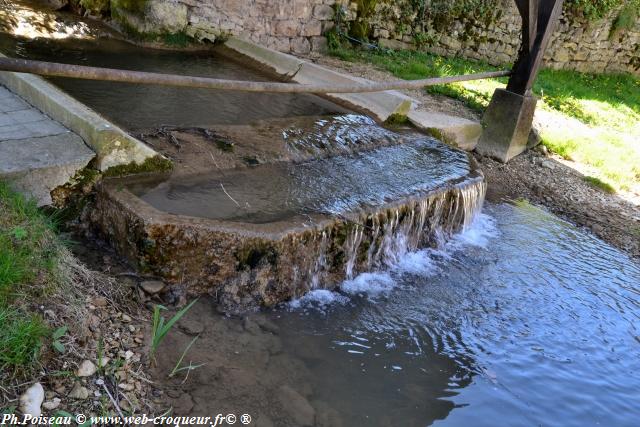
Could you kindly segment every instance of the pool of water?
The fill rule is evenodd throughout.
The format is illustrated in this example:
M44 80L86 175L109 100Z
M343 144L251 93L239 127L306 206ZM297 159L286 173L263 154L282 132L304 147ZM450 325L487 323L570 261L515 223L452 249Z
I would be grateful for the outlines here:
M422 251L404 259L396 271L378 275L366 275L342 286L350 296L349 302L329 304L323 311L306 308L303 301L298 309L277 315L286 332L285 347L295 349L310 346L300 357L313 354L314 372L319 381L318 393L335 404L353 424L364 425L367 420L406 420L403 425L426 425L439 419L443 425L635 425L640 415L640 266L610 246L535 207L522 204L489 206L475 228L454 240L444 252Z
M34 2L9 0L0 4L0 51L11 57L121 69L241 80L264 81L270 79L265 74L250 69L211 50L196 52L141 48L120 39L107 28L93 21L80 19L67 13L58 13L44 10ZM51 81L74 97L122 127L134 131L168 125L203 127L225 124L244 124L263 119L344 113L345 109L314 95L251 93L107 82L51 77Z
M283 162L225 171L220 170L189 176L172 177L165 181L141 181L128 186L132 192L159 210L175 214L224 220L263 223L288 219L294 216L314 214L344 214L361 209L373 209L390 202L397 201L410 196L423 196L442 187L469 179L473 171L467 154L449 147L431 138L423 137L410 142L358 153L347 156L337 156L295 164Z
M209 352L214 347L234 355L225 364L256 378L257 383L285 384L305 395L316 411L316 422L329 412L335 425L354 426L465 426L598 425L635 426L640 418L640 266L618 250L542 210L525 203L489 205L472 227L438 250L426 250L409 254L389 271L364 274L343 284L340 293L320 290L271 312L255 315L277 325L282 354L268 355L256 335L244 334L238 326L228 349L212 331L219 318L211 309L203 309L197 314L205 329L192 351L193 362L210 363L200 375L211 373L220 357ZM207 413L217 407L225 407L224 393L195 379L186 389L195 403L190 413ZM229 404L225 408L265 414L263 395L279 392L256 388L261 393ZM275 402L271 419L275 425L296 425L287 420ZM293 371L304 372L292 379ZM242 322L227 318L226 323Z

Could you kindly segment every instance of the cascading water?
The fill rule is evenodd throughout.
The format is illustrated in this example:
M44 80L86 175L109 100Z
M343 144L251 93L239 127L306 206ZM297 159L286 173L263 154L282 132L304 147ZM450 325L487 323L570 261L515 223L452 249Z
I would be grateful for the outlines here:
M486 184L482 181L476 181L454 189L448 193L441 193L416 200L412 200L405 204L371 215L361 216L355 221L345 240L343 249L345 258L344 273L346 279L352 279L356 274L367 271L387 268L397 264L408 253L427 246L441 247L453 233L465 231L481 211L486 191ZM327 245L321 245L321 249L313 276L311 289L317 289L322 275L329 267L326 262L327 256ZM325 271L317 269L318 265L324 267Z

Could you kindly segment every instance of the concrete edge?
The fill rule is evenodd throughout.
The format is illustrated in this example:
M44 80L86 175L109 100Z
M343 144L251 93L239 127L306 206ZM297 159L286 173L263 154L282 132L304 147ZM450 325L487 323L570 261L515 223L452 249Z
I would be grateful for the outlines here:
M239 37L230 37L225 43L226 47L245 57L258 63L282 77L301 84L328 83L344 84L362 82L366 82L367 80L335 71L300 59L288 54L276 51L257 44L247 39ZM406 116L412 108L419 104L418 101L397 91L384 91L384 92L349 94L326 94L324 97L358 111L364 112L371 115L380 122L384 122L393 115Z
M410 122L417 128L429 134L447 144L452 145L465 151L473 151L477 145L483 130L482 124L478 122L460 117L450 115L443 113L412 110L407 116Z
M327 94L322 96L337 103L372 116L380 122L385 122L392 116L406 117L416 128L439 139L443 142L466 151L474 151L482 132L482 125L474 121L442 113L418 111L416 107L420 105L419 101L398 91L385 91L383 92L347 94ZM259 45L243 37L230 37L224 45L229 49L269 69L279 76L301 84L345 84L367 82L366 79L339 72Z
M101 171L105 171L112 167L135 164L140 165L153 158L164 157L139 140L129 135L123 130L107 120L88 107L39 76L29 74L8 72L0 72L0 82L17 95L52 119L57 121L80 136L84 141L96 154L96 167Z

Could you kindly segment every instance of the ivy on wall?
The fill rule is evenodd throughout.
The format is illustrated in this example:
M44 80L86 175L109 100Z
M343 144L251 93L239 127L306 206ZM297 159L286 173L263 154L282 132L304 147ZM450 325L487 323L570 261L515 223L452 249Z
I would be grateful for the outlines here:
M637 12L640 8L640 0L565 0L565 10L571 12L574 16L583 17L586 19L591 21L601 19L607 16L611 12L620 8L631 10Z
M490 41L480 34L482 28L489 28L501 18L506 0L353 0L357 7L356 18L349 22L342 20L340 24L346 26L345 31L353 38L368 41L373 37L373 27L389 32L390 38L411 40L416 47L423 48L437 43L443 34L451 34L451 30L456 23L456 36L461 42L470 40L480 43ZM584 21L596 21L607 17L614 20L612 26L612 36L618 35L622 31L632 29L640 15L640 0L565 0L564 7L565 16ZM345 16L337 11L334 16ZM612 19L611 14L615 11L619 11Z

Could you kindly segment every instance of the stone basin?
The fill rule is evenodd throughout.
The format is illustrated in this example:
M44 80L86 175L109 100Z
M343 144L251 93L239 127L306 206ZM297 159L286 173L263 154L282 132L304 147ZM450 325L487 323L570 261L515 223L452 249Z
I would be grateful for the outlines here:
M402 144L296 163L280 162L188 175L149 175L104 180L100 187L95 208L91 212L93 223L116 244L118 250L141 269L182 287L192 294L214 295L226 311L273 305L319 288L332 288L358 273L384 267L408 251L431 245L464 227L481 206L485 189L482 175L468 154L423 136Z

